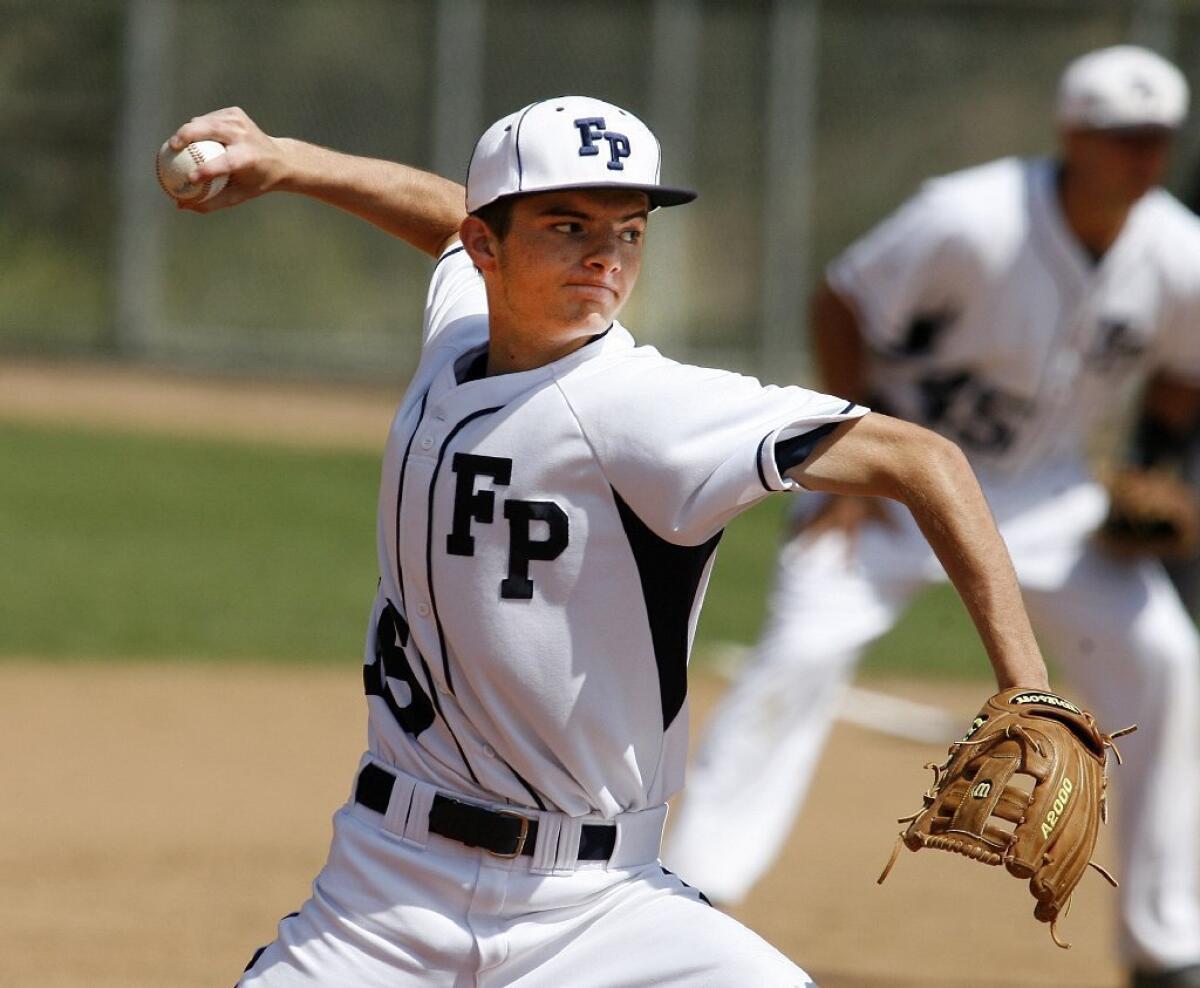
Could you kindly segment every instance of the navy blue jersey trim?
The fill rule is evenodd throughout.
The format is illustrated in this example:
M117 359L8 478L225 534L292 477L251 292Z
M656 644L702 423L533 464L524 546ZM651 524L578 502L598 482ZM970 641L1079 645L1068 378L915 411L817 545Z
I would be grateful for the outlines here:
M429 393L428 389L421 399L417 420L406 444L399 473L395 517L395 556L401 608L407 613L400 547L401 519L401 509L406 471L413 441L423 419Z
M439 450L438 458L429 485L428 496L426 562L430 603L438 636L443 666L443 672L447 690L452 696L454 692L446 645L444 630L440 619L433 579L433 536L434 502L437 481L447 449L458 433L467 425L476 419L499 411L504 406L496 406L475 411L461 421L450 431Z
M484 346L482 350L463 368L460 375L456 360L454 372L456 379L456 383L461 384L483 379L487 376L487 369L490 347Z
M472 780L479 785L479 781L463 748L442 709L439 698L437 689L429 667L422 652L416 646L415 641L410 640L418 657L426 680L429 685L429 695L437 715L446 726L447 732L453 741ZM421 743L418 737L416 743Z
M485 344L478 354L460 371L457 360L455 366L456 382L460 385L487 377L488 362L491 348ZM607 329L590 337L583 346L581 350L594 344L603 339L612 330L612 323Z
M806 433L776 443L774 453L775 462L781 475L790 469L804 462L818 443L836 428L841 422L831 422L816 428Z
M719 532L706 542L696 546L679 546L664 540L645 525L614 488L610 488L637 567L659 678L663 731L671 725L686 699L687 685L688 632L698 589L706 567L724 532Z
M395 555L401 608L407 613L400 547L401 519L401 508L406 471L413 441L423 422L429 391L422 396L417 420L406 445L398 482L395 527ZM429 696L437 715L445 726L472 780L479 783L463 748L441 707L437 687L423 653L418 649L414 640L410 637L409 641L420 662ZM416 743L420 743L419 738L414 738ZM397 711L391 710L394 716Z
M816 445L846 420L842 420L825 424L800 435L776 443L774 451L775 462L781 475L804 462L811 454ZM843 415L855 408L855 403L851 401L838 413Z
M511 771L513 775L532 798L538 809L543 811L547 808L544 803L533 788L511 765L504 761L505 766Z
M768 433L760 442L756 451L755 461L756 467L761 484L768 491L775 491L769 484L762 467L762 455L764 446L771 433Z
M429 392L427 390L421 399L417 420L406 444L399 474L395 518L395 556L400 607L399 611L407 614L404 580L400 549L401 509L406 471L413 442L423 420ZM413 649L420 660L425 679L425 687L433 703L435 710L446 726L461 753L462 749L442 712L437 696L436 685L423 655L410 638Z
M461 244L459 246L447 251L439 257L435 265L435 269L445 260L457 253L465 251L465 249Z

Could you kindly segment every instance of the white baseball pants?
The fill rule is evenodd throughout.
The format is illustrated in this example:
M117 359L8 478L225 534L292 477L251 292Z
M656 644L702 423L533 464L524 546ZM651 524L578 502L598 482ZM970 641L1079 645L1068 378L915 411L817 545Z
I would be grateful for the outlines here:
M351 801L336 813L330 855L302 909L279 923L277 939L256 956L239 983L240 988L495 988L499 986L597 988L672 986L815 988L805 973L755 934L705 902L697 892L658 864L658 848L665 808L616 818L625 828L610 861L566 863L538 850L531 856L501 858L435 834L420 826L421 784L389 768L407 784L396 784L384 815ZM539 839L568 825L560 814L539 813Z
M1200 645L1194 628L1159 563L1121 564L1092 549L1087 538L1105 512L1105 493L1091 482L1042 490L1024 482L1020 489L986 489L1022 583L1026 604L1037 633L1107 731L1138 723L1138 732L1118 742L1125 764L1110 769L1115 798L1111 817L1119 842L1120 915L1123 956L1132 965L1166 969L1200 961L1200 898L1197 887L1197 859L1200 854ZM787 837L862 649L891 627L917 590L946 578L906 511L897 510L895 530L873 524L851 545L841 533L790 542L781 553L766 626L754 653L714 715L688 779L681 813L668 835L664 863L717 902L737 903L769 866Z

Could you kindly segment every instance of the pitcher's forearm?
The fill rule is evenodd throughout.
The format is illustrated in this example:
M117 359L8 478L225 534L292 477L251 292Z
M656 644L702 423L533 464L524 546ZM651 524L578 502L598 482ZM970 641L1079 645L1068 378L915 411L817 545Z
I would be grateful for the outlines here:
M902 497L965 605L989 657L999 688L1016 686L1048 687L1046 668L1026 612L1010 556L996 528L991 512L965 459L951 456L928 462L927 471L943 476L923 478Z
M461 185L431 173L390 161L353 156L300 141L285 138L279 140L289 165L276 189L307 195L351 213L433 255L437 254L448 239L455 235L465 214L465 192Z
M211 140L224 144L226 151L199 164L189 179L197 183L224 176L229 180L222 192L210 199L181 202L180 207L201 213L209 213L236 206L272 192L285 191L306 195L356 215L435 257L456 233L465 214L465 191L459 184L399 163L350 155L291 138L271 137L241 107L228 107L196 117L178 128L169 143L178 151L192 141Z

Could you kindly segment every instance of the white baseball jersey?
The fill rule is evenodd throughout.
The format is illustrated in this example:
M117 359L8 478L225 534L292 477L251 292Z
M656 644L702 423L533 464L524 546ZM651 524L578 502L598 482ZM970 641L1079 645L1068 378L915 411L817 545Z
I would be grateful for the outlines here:
M750 377L678 364L635 342L619 324L556 363L518 373L483 377L488 332L483 281L460 246L454 247L438 262L426 305L423 358L391 428L382 474L378 527L380 583L368 635L365 671L372 755L436 786L482 799L604 817L661 804L682 786L687 740L685 672L695 625L721 530L730 519L771 492L794 488L776 464L776 443L864 413L862 407L796 387L764 387Z
M1098 262L1090 258L1065 224L1056 189L1057 164L1051 160L1007 158L928 182L916 196L837 259L828 270L829 284L856 307L862 332L873 353L871 385L881 409L930 426L958 442L977 464L1008 472L1061 458L1081 458L1085 431L1118 401L1119 391L1145 371L1162 366L1183 380L1200 380L1200 221L1162 189L1150 192L1134 206L1117 240Z

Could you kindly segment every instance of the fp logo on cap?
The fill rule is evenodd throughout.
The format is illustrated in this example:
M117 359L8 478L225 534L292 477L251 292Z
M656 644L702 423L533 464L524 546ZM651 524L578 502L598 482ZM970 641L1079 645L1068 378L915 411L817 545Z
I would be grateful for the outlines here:
M630 156L630 141L626 135L606 130L606 123L603 116L575 119L574 124L580 132L581 146L578 152L579 156L592 156L600 153L595 141L606 140L609 144L610 160L605 164L609 170L623 170L624 166L620 159Z
M659 174L661 162L658 140L636 115L596 98L567 95L535 102L496 121L478 140L468 167L466 205L469 213L503 197L537 193L560 189L627 188L645 192L651 209L681 204L696 198L693 191L661 185ZM607 129L610 120L617 129Z

